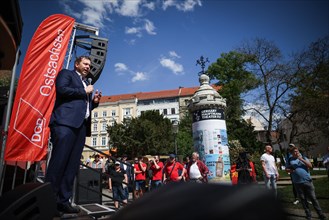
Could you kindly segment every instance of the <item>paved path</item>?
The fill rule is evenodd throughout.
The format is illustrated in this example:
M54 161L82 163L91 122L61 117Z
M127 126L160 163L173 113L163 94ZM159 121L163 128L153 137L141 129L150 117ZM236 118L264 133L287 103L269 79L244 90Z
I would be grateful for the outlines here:
M285 209L286 214L287 213L286 217L287 215L287 220L303 220L307 219L304 217L306 216L304 210L302 209ZM317 213L314 211L312 211L312 219L319 219ZM324 213L326 216L328 220L329 218L329 213Z

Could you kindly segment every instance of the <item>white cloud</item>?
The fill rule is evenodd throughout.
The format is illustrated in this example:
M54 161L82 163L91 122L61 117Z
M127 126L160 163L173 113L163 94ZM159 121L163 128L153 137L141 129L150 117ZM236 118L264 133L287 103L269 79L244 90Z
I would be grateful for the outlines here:
M82 15L83 23L88 24L101 28L105 27L104 26L102 13L105 13L101 11L97 11L96 9L90 8L85 8L81 13Z
M164 0L163 3L162 7L164 11L165 10L168 8L168 7L176 5L175 4L175 0Z
M147 77L145 73L141 72L136 72L131 81L134 82L138 81L142 81L147 80Z
M77 21L85 24L92 25L97 27L102 28L106 25L103 23L107 20L108 20L107 14L108 9L110 12L110 8L106 1L92 1L84 0L72 1L64 0L59 2L64 9L64 12L70 16L72 16L82 21Z
M130 27L126 27L125 29L125 33L128 34L139 34L140 32L140 28L134 27L128 28Z
M169 51L169 55L173 58L180 58L179 54L178 56L177 53L174 51Z
M150 35L156 35L154 23L150 20L145 18L148 11L154 11L161 7L164 11L169 7L174 7L178 10L183 12L192 11L198 6L202 6L201 0L164 0L163 2L159 1L135 0L78 0L74 1L66 0L62 0L60 3L65 13L77 19L77 22L97 27L101 29L106 29L106 22L110 20L110 15L115 13L126 17L137 18L141 24L135 27L129 27L125 29L125 34L134 34L138 37L142 37L144 31Z
M174 74L179 75L177 74L182 74L184 70L183 66L180 64L175 62L174 60L166 58L161 58L160 60L160 64L164 67L170 69Z
M115 67L115 71L118 72L125 72L129 70L127 66L123 63L117 63L113 66Z
M115 10L117 13L123 16L134 17L139 16L140 12L140 10L139 8L142 2L142 0L123 0L121 6L122 7L117 7Z
M129 69L127 65L123 63L117 63L113 66L115 67L115 72L116 72L120 75L125 75L127 73L131 75L132 76L131 81L131 82L144 81L148 79L147 74L143 72L135 72Z
M151 2L147 3L147 2L143 4L143 8L144 7L148 9L153 11L154 9L155 11L155 2Z
M189 11L193 11L196 6L202 6L201 0L184 0L186 1L178 0L164 0L163 2L162 9L165 10L169 7L176 7L177 10L186 12Z
M176 8L179 10L181 10L185 12L188 11L193 11L195 6L202 6L202 4L200 0L187 0L181 4Z
M134 22L137 23L144 22L141 26L131 27L126 27L125 29L125 33L128 34L133 35L133 34L137 36L138 37L142 37L142 35L143 31L144 31L150 35L156 35L154 23L147 19L142 20L142 21L139 19Z
M151 20L145 19L145 26L144 26L147 33L151 35L156 35L156 32L154 32L155 28L153 22L149 21Z

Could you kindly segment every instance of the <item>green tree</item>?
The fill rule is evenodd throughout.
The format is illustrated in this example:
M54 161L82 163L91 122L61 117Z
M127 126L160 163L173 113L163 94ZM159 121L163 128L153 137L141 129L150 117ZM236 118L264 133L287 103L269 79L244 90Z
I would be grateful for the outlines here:
M136 118L128 119L130 120L125 119L122 124L116 124L112 126L108 127L109 139L110 147L116 147L119 156L125 153L132 157L150 154L152 155L157 154L168 154L168 152L173 152L174 148L174 143L172 131L172 127L171 123L169 119L165 118L156 111L145 111L140 117Z
M324 136L329 136L329 110L328 106L329 102L329 36L325 36L310 44L310 46L305 50L296 55L294 64L298 74L297 74L294 82L295 90L289 101L290 107L285 116L289 121L291 125L290 139L297 140L306 148L309 146L317 146L320 138Z
M218 80L217 85L221 86L220 93L222 97L226 98L227 106L225 111L227 120L234 119L240 119L243 114L243 101L241 97L242 94L256 87L259 83L259 82L252 73L246 70L245 66L250 62L252 62L254 57L249 55L244 54L233 51L227 53L222 53L220 58L218 58L216 62L211 64L206 72L209 74L210 78Z
M292 83L297 73L289 65L291 61L287 62L284 60L280 49L276 46L274 42L261 38L256 38L256 39L245 41L237 50L238 52L243 54L248 57L252 57L251 62L249 62L244 66L246 71L250 72L260 82L257 88L249 92L250 97L254 97L251 100L251 105L249 109L255 113L265 121L266 125L266 142L274 144L278 141L271 138L271 132L276 129L282 114L285 109L288 109L287 101L292 91L293 86Z
M193 146L192 129L192 117L190 113L188 112L187 112L184 117L180 120L178 132L177 137L177 146L178 144L177 153L178 155L189 156L191 155L194 150Z
M241 97L243 94L257 86L259 82L252 73L246 70L246 65L251 62L253 62L254 56L252 56L233 51L228 53L223 53L220 58L218 58L216 62L210 65L207 71L211 78L218 80L217 85L221 86L220 95L226 99L227 108L225 109L227 129L229 140L238 140L243 147L251 151L259 146L252 126L245 121L242 117L244 114L243 105L244 101Z

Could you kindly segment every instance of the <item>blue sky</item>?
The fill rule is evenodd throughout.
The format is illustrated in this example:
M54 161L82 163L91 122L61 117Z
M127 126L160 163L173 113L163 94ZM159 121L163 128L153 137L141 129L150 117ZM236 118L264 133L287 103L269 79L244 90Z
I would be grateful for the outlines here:
M20 6L24 24L21 47L22 55L18 69L19 73L27 47L37 27L44 19L53 14L65 14L74 18L77 22L101 28L99 37L109 38L109 43L106 64L99 79L95 84L95 88L101 90L103 95L107 95L175 89L180 86L187 87L198 86L198 72L200 72L200 66L196 66L196 61L202 55L212 63L223 53L231 51L244 41L258 37L273 41L286 55L296 52L305 48L312 42L329 34L329 1L313 0L303 1L297 0L291 1L279 0L275 1L231 0L136 0L20 0Z

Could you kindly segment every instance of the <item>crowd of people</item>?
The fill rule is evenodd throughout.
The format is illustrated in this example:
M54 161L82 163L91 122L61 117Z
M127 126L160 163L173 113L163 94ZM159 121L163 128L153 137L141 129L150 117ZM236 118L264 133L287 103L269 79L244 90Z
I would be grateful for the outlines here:
M191 156L187 158L185 162L179 162L175 154L169 154L167 158L163 160L157 155L150 157L152 158L142 157L135 157L132 164L127 160L127 155L123 155L115 159L109 158L105 161L99 154L95 155L93 161L91 156L85 161L85 165L90 167L99 169L104 173L106 185L105 185L113 196L114 204L115 208L119 208L120 204L125 205L129 197L129 192L132 191L134 200L143 196L145 192L157 189L165 184L168 184L174 182L185 182L208 183L208 175L209 171L206 165L199 159L199 155L197 152L193 152Z
M97 154L92 162L89 158L85 163L94 168L102 168L103 172L107 173L109 177L108 182L108 189L113 195L115 208L119 208L119 204L126 204L129 197L129 189L131 189L134 200L143 196L145 192L157 189L165 184L173 182L185 182L208 183L209 170L205 164L199 157L198 152L193 152L190 156L185 158L184 162L179 162L175 154L170 154L166 160L160 160L160 156L156 155L150 158L142 157L135 157L131 165L127 160L127 154L116 160L108 159L105 163ZM289 152L283 160L285 163L285 169L291 178L295 200L294 204L301 203L305 211L307 218L311 219L311 214L309 206L311 203L318 214L320 219L326 219L321 209L315 194L314 186L309 172L312 167L311 163L307 157L303 156L294 144L290 144L288 151ZM264 152L260 158L261 165L264 182L265 187L273 191L274 195L277 196L277 182L280 177L276 161L273 155L273 149L271 145L265 145ZM236 181L234 181L234 175L231 175L233 184L252 184L257 182L255 165L246 152L240 152L238 158L232 166L231 174L236 173ZM329 165L329 147L328 149L328 155L323 158L325 167Z

